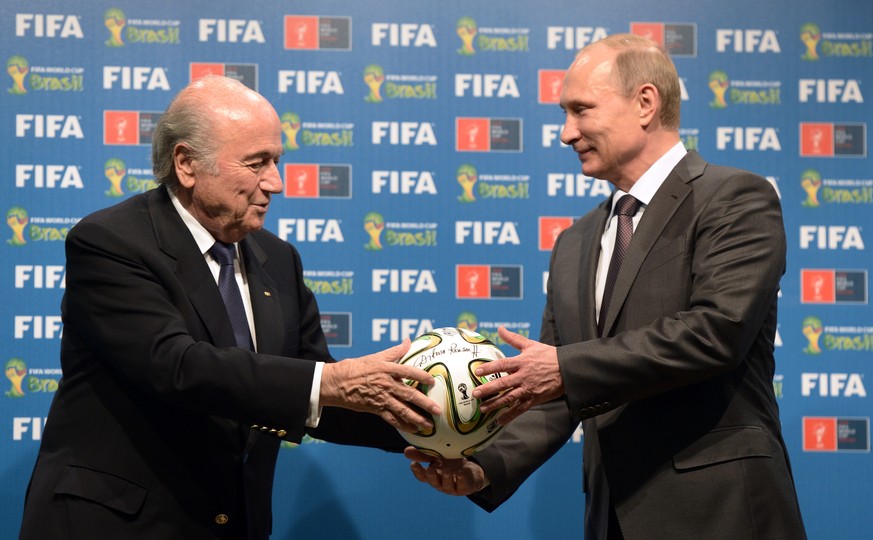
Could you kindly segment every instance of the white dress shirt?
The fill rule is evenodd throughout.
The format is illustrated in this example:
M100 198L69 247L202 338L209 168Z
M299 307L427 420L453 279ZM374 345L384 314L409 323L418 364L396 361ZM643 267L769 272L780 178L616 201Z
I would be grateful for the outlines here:
M629 193L642 203L632 220L634 232L647 206L668 175L687 152L682 142L678 142L652 165L634 184ZM613 195L611 212L601 239L601 248L596 277L596 298L595 315L598 323L607 273L614 248L617 225L617 216L614 212L618 200L627 193L617 189Z

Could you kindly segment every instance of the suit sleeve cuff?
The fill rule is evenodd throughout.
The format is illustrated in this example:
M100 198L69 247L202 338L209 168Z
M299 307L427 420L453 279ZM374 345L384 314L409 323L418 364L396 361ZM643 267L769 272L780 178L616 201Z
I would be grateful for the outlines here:
M306 426L310 428L314 428L318 427L322 412L319 401L321 382L324 362L316 362L313 377L311 388L309 404L309 410L306 422Z

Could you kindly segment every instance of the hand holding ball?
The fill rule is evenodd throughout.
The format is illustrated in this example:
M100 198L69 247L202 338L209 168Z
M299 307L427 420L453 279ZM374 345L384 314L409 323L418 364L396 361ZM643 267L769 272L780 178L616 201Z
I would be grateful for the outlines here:
M445 327L435 329L416 338L407 353L397 362L418 367L430 373L435 378L435 384L429 387L412 380L406 383L417 388L442 407L442 414L433 418L433 428L423 430L415 434L399 432L408 442L423 452L446 458L468 457L492 443L498 436L503 428L496 421L505 409L501 409L483 415L479 409L480 400L473 398L471 393L474 388L500 376L499 374L480 377L473 372L480 364L503 358L504 354L498 347L476 332L459 328Z

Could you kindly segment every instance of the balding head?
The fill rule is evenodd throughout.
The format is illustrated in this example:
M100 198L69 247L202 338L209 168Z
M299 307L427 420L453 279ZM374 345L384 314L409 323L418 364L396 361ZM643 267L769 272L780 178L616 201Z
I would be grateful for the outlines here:
M631 98L642 84L651 84L657 89L661 103L658 117L663 128L672 131L678 130L680 123L680 113L681 91L678 74L670 57L664 49L651 39L634 34L612 34L601 40L592 43L578 52L574 65L599 48L606 48L616 52L612 74L613 85L625 99Z
M197 159L214 169L214 155L221 142L216 137L218 123L248 121L253 118L254 112L265 107L274 110L267 100L235 79L219 76L206 76L191 83L178 93L161 117L154 131L152 146L152 156L153 170L156 180L174 190L178 189L178 179L174 166L174 153L177 145L184 144L191 158Z

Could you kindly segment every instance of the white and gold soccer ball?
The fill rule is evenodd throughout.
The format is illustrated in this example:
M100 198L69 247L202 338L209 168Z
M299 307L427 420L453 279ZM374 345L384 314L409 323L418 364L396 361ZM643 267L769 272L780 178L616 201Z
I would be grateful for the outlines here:
M479 377L474 372L479 365L505 357L502 351L490 341L476 332L460 328L442 327L420 335L413 341L409 350L398 362L423 369L434 377L436 384L429 386L413 381L406 382L424 393L441 407L443 413L432 418L434 427L414 434L400 431L401 435L412 445L425 453L446 458L468 457L492 443L501 433L502 427L496 422L504 408L483 415L479 408L480 400L472 397L472 389L497 378L502 374Z

